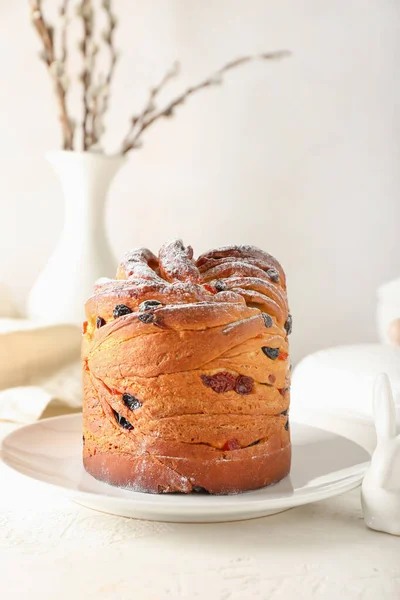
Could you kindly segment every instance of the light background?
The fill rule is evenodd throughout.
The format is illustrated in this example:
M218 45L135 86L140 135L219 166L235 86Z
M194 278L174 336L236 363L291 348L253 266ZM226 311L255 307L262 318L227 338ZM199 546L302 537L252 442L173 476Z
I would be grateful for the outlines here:
M223 63L242 54L281 48L292 49L293 57L280 63L255 64L232 73L221 87L201 93L181 108L177 117L159 123L146 137L144 149L134 153L112 187L107 210L107 231L117 257L133 246L149 245L153 250L169 237L180 236L198 252L226 243L253 243L276 255L287 271L291 307L294 315L293 353L295 360L312 350L329 345L375 339L375 292L379 284L399 274L400 264L400 118L399 114L400 10L397 0L201 0L115 0L115 8L121 19L117 43L123 54L116 77L115 93L108 122L110 150L125 133L130 114L141 106L148 88L177 57L183 65L182 78L170 88L172 93L203 77ZM50 82L43 66L36 57L40 46L29 23L27 1L0 0L0 162L1 178L0 209L0 280L10 285L21 303L56 243L62 228L63 202L58 181L43 157L44 151L58 147L59 134Z

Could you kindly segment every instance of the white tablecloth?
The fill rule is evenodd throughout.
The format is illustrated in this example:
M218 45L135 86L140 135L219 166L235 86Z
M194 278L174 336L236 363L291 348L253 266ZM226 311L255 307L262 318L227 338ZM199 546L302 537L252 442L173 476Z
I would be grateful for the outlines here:
M169 524L138 521L95 512L73 504L51 488L23 477L0 463L0 598L6 600L158 600L162 599L241 600L261 599L276 600L320 599L327 600L394 600L400 597L400 538L367 530L363 522L358 489L333 499L294 509L271 517L236 523L204 525ZM372 445L373 434L360 432L365 446ZM15 426L1 423L0 432L2 437Z

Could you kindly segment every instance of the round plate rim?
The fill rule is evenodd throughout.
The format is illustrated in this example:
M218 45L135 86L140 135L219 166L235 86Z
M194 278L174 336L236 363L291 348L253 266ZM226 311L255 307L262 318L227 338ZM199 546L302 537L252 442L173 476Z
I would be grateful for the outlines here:
M9 468L25 477L51 487L78 504L92 508L89 504L84 503L84 498L88 501L97 498L119 505L122 509L128 507L139 512L144 511L149 515L159 514L163 512L166 516L176 516L178 511L184 517L188 514L193 514L198 510L207 517L221 516L221 511L227 516L251 511L255 513L284 510L323 500L328 499L356 488L361 482L369 462L358 463L359 470L338 480L326 484L322 490L315 489L308 487L304 493L299 492L287 497L277 496L255 498L252 494L260 490L255 490L239 494L225 495L213 495L194 498L191 494L191 502L184 505L186 495L163 495L143 493L132 491L132 498L113 496L108 496L95 491L71 489L63 485L48 481L43 477L30 473L22 466L17 465L7 455L7 445L15 437L23 435L25 431L36 428L45 422L54 421L74 421L82 418L82 412L73 414L61 415L21 426L7 435L2 441L0 457L3 463ZM292 425L298 425L340 437L345 437L325 429L294 420ZM369 455L368 451L353 440L349 440L361 448ZM94 509L113 514L118 513L96 508ZM176 502L172 503L167 502L172 496ZM206 497L207 503L203 502Z

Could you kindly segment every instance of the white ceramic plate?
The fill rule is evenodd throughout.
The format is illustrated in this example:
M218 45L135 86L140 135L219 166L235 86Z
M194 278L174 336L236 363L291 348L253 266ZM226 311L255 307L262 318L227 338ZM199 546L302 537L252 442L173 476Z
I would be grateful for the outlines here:
M238 495L218 496L195 494L186 495L180 494L154 495L129 491L99 482L86 473L81 462L82 435L81 430L81 415L69 415L45 420L23 427L12 433L3 441L3 460L10 467L27 476L58 487L74 501L80 504L100 511L133 518L175 522L216 522L240 520L270 515L296 506L328 498L355 488L361 481L370 457L368 453L357 444L336 434L302 424L291 423L293 454L291 474L276 485Z

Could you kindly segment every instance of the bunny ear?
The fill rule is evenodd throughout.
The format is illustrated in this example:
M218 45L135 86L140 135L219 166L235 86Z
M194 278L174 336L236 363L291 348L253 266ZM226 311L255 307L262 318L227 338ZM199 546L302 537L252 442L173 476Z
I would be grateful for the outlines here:
M373 396L373 408L376 430L378 439L389 438L394 438L396 435L396 419L395 408L390 380L386 373L379 374L375 380Z

